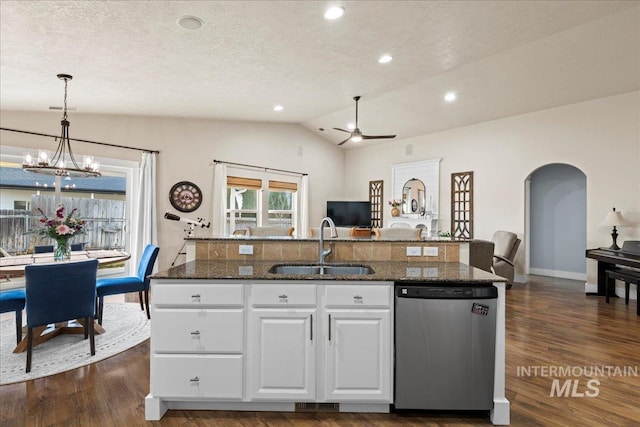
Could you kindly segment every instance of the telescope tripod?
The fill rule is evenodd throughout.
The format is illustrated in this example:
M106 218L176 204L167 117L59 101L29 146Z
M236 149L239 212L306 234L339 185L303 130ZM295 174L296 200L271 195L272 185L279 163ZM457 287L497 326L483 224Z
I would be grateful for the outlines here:
M185 250L187 241L184 241L181 247L178 251L171 264L171 267L174 267L177 260L180 255L186 255L186 251ZM189 229L185 229L184 231L187 232L187 238L191 238L195 236L195 232L194 231L195 225L193 224L189 224Z

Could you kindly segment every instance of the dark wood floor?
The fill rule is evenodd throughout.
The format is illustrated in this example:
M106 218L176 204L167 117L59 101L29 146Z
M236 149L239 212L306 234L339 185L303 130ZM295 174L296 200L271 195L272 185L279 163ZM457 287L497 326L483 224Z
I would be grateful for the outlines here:
M527 285L516 285L508 292L507 301L506 394L511 403L511 425L522 426L638 426L640 417L640 376L598 376L598 397L550 397L553 378L545 376L518 375L522 367L576 366L588 368L595 366L630 366L640 370L640 318L635 313L635 300L626 307L623 299L616 299L607 305L602 297L585 297L583 282L531 276ZM489 425L488 420L482 416L451 414L332 414L193 411L169 411L160 422L144 422L144 399L149 389L149 345L147 341L121 354L85 367L45 378L0 387L0 426L144 426L364 426ZM578 381L577 394L596 391L585 386L590 378L581 376L567 378Z

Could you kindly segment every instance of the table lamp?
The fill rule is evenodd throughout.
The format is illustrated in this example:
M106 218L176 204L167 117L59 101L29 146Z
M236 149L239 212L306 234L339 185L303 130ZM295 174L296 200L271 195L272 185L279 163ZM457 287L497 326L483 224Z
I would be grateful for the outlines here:
M614 206L613 210L608 212L607 215L601 225L604 226L613 226L612 234L613 244L608 249L619 250L620 248L616 242L618 235L616 227L619 226L627 226L626 222L622 216L621 212L617 211Z

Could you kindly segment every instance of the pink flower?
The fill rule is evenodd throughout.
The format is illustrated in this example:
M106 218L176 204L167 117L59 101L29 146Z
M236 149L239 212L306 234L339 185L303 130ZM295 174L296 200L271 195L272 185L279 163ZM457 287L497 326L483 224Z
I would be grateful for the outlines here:
M75 233L75 229L70 228L66 225L65 224L61 224L56 227L56 233L59 235L70 235Z

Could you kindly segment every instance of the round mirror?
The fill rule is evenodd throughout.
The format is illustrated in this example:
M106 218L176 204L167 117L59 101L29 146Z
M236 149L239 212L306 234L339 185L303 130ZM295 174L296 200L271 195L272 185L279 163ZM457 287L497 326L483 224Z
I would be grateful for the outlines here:
M402 213L407 214L424 215L425 209L425 185L420 179L412 178L404 184L402 192Z

